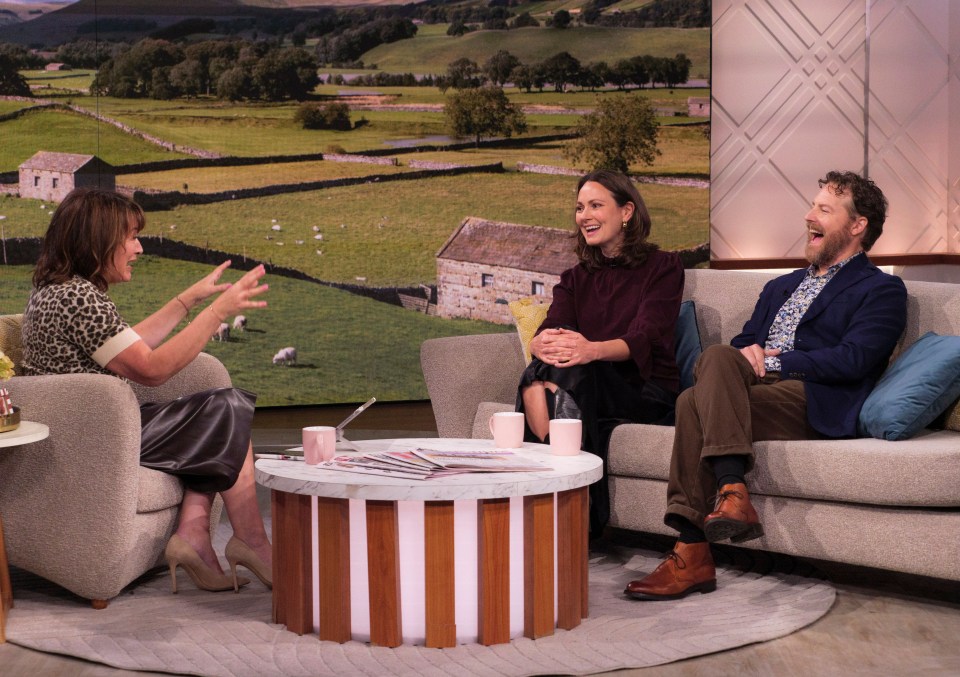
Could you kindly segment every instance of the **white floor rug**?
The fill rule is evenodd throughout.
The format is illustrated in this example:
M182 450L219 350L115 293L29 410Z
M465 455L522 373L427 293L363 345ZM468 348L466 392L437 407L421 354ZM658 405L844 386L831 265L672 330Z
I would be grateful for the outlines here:
M499 646L462 645L445 651L420 647L376 648L357 642L338 644L320 641L314 636L297 636L270 622L271 596L256 580L238 594L197 592L181 570L177 596L170 594L170 583L165 571L146 578L111 602L106 610L96 611L71 595L28 574L14 570L15 609L11 610L6 633L10 642L42 651L70 655L124 669L218 676L408 675L418 677L455 674L459 677L497 675L585 674L624 668L656 665L784 636L814 622L829 610L835 598L835 589L810 568L790 558L728 548L722 549L717 592L673 602L636 602L621 594L627 582L651 571L659 562L660 554L644 550L617 548L590 556L590 617L578 628L535 641L523 639Z

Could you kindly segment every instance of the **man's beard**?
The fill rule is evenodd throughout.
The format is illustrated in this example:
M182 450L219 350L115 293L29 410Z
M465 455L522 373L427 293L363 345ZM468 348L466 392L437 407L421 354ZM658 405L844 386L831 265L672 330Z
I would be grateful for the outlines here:
M854 237L844 229L825 234L818 249L812 250L809 241L806 247L805 256L810 264L819 269L836 263L836 257L849 245Z

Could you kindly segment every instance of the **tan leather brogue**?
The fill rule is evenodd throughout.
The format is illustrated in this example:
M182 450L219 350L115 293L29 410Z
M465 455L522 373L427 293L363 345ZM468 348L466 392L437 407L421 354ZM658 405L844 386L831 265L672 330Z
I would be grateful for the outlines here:
M717 495L714 511L704 519L704 531L709 542L717 542L728 538L735 543L743 542L761 537L764 532L758 516L749 499L749 495L745 483L723 485Z
M626 594L639 600L667 600L680 599L693 592L709 593L716 589L716 574L709 543L686 544L678 542L673 549L653 572L642 579L630 582L625 589Z

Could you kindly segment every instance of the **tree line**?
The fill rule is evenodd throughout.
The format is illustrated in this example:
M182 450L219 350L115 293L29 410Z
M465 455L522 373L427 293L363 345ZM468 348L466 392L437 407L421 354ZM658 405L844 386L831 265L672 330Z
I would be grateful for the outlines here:
M282 47L267 41L250 42L243 40L213 40L196 43L183 47L170 41L147 38L132 46L120 49L102 64L94 80L93 89L98 94L126 98L142 98L167 99L208 95L230 100L257 100L278 101L288 99L305 100L319 82L317 59L308 50L298 47Z
M556 92L564 91L568 85L592 91L610 84L622 90L632 86L640 89L661 83L670 88L687 82L692 62L685 54L680 53L671 58L642 55L620 60L611 65L603 61L584 64L567 52L561 52L535 64L524 64L507 50L500 50L481 65L467 58L460 58L449 64L446 74L433 78L433 82L444 92L450 88L459 90L480 87L488 83L502 86L508 82L529 92L535 89L542 91L549 83Z

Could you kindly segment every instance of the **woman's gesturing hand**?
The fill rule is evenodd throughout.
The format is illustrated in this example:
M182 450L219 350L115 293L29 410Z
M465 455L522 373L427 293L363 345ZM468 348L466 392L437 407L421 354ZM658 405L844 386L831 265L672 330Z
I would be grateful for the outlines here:
M583 335L576 331L561 328L544 330L535 339L537 345L531 344L531 348L539 359L545 363L553 366L564 367L590 363L596 359L594 343L586 339Z
M266 307L267 302L254 299L269 289L267 284L259 284L260 279L265 275L265 267L261 264L244 274L236 283L215 286L224 288L218 298L209 306L221 321L243 310ZM230 263L228 262L218 268L214 273L221 272Z
M231 265L231 261L228 260L218 266L211 272L179 294L177 298L189 310L212 295L223 292L230 287L230 283L218 283L224 271Z

